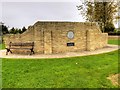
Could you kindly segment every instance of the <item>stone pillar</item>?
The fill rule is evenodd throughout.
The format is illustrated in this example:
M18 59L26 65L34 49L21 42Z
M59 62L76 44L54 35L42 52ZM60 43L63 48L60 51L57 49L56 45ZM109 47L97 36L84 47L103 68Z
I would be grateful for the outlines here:
M91 30L87 30L87 35L86 46L86 50L89 51L95 50L94 45L94 34L93 30L89 29Z
M43 55L44 51L44 44L43 46L44 42L44 38L42 37L44 37L44 33L42 32L44 32L42 24L41 26L39 25L35 26L34 27L34 32L35 30L34 39L35 44L34 49L35 53L40 53L41 54L42 53Z
M51 34L52 34L50 30L45 30L44 33L44 54L52 54L52 41Z

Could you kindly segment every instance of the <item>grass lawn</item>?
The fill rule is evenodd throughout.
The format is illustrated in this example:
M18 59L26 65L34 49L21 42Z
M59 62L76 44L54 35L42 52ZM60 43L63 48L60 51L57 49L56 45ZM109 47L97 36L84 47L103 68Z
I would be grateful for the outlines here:
M5 49L5 44L0 44L0 50Z
M120 40L108 40L108 44L111 44L120 45Z
M6 88L49 88L92 88L111 88L116 87L112 85L110 81L106 79L109 75L113 74L118 73L118 51L114 51L109 53L96 55L91 56L75 57L71 58L53 59L10 59L3 59L2 62L2 69L3 75L2 73L3 79L2 77L3 87Z
M118 51L116 51L112 52L103 54L87 56L77 57L68 58L52 59L7 59L3 58L2 61L2 82L3 88L117 88L117 86L113 86L110 80L107 79L108 76L113 74L120 73L119 71L118 73ZM112 42L115 44L117 43Z

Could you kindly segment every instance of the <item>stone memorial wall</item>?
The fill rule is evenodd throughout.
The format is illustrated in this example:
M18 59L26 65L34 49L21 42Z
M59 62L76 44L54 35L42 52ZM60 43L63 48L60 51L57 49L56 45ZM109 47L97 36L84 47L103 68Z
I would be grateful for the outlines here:
M105 47L107 46L108 36L108 34L106 33L102 33L99 28L99 27L96 23L84 22L47 22L37 21L33 26L29 26L26 32L22 33L23 34L5 35L4 38L3 38L7 48L10 42L34 42L35 44L34 49L35 53L49 54L56 53L74 52L77 52L87 50L89 51L94 50Z

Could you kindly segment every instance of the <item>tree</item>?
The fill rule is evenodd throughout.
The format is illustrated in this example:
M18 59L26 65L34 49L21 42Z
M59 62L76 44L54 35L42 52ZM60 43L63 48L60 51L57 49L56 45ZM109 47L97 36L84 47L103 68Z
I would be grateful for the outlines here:
M8 27L4 25L5 24L1 22L0 25L0 36L6 34L8 34L9 33L8 28Z
M19 33L19 29L17 28L15 28L15 30L14 34L18 34Z
M116 2L112 2L112 0L109 0L109 2L90 2L86 1L82 4L84 5L77 6L78 10L80 10L81 13L87 21L94 22L98 22L99 26L100 26L102 31L104 32L105 31L105 27L107 27L108 23L111 24L109 23L113 24L113 20L115 15L117 11L117 3Z
M18 34L19 33L20 34L26 31L27 30L24 26L22 29L22 30L18 28L13 28L15 27L11 28L9 32L11 33L9 34Z
M108 24L107 22L105 28L104 32L114 32L115 29L114 24L108 22Z
M14 26L11 30L10 28L10 34L15 34L16 32L14 28Z
M22 31L21 28L20 30L19 28L18 31L21 35Z
M26 31L27 30L24 26L22 29L22 33Z

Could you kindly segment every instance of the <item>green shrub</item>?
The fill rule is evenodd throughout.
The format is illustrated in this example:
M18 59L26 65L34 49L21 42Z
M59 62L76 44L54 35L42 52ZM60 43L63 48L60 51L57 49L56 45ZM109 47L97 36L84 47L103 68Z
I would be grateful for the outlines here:
M114 32L115 28L113 23L107 23L105 27L104 28L105 30L103 31L109 33L110 32Z

